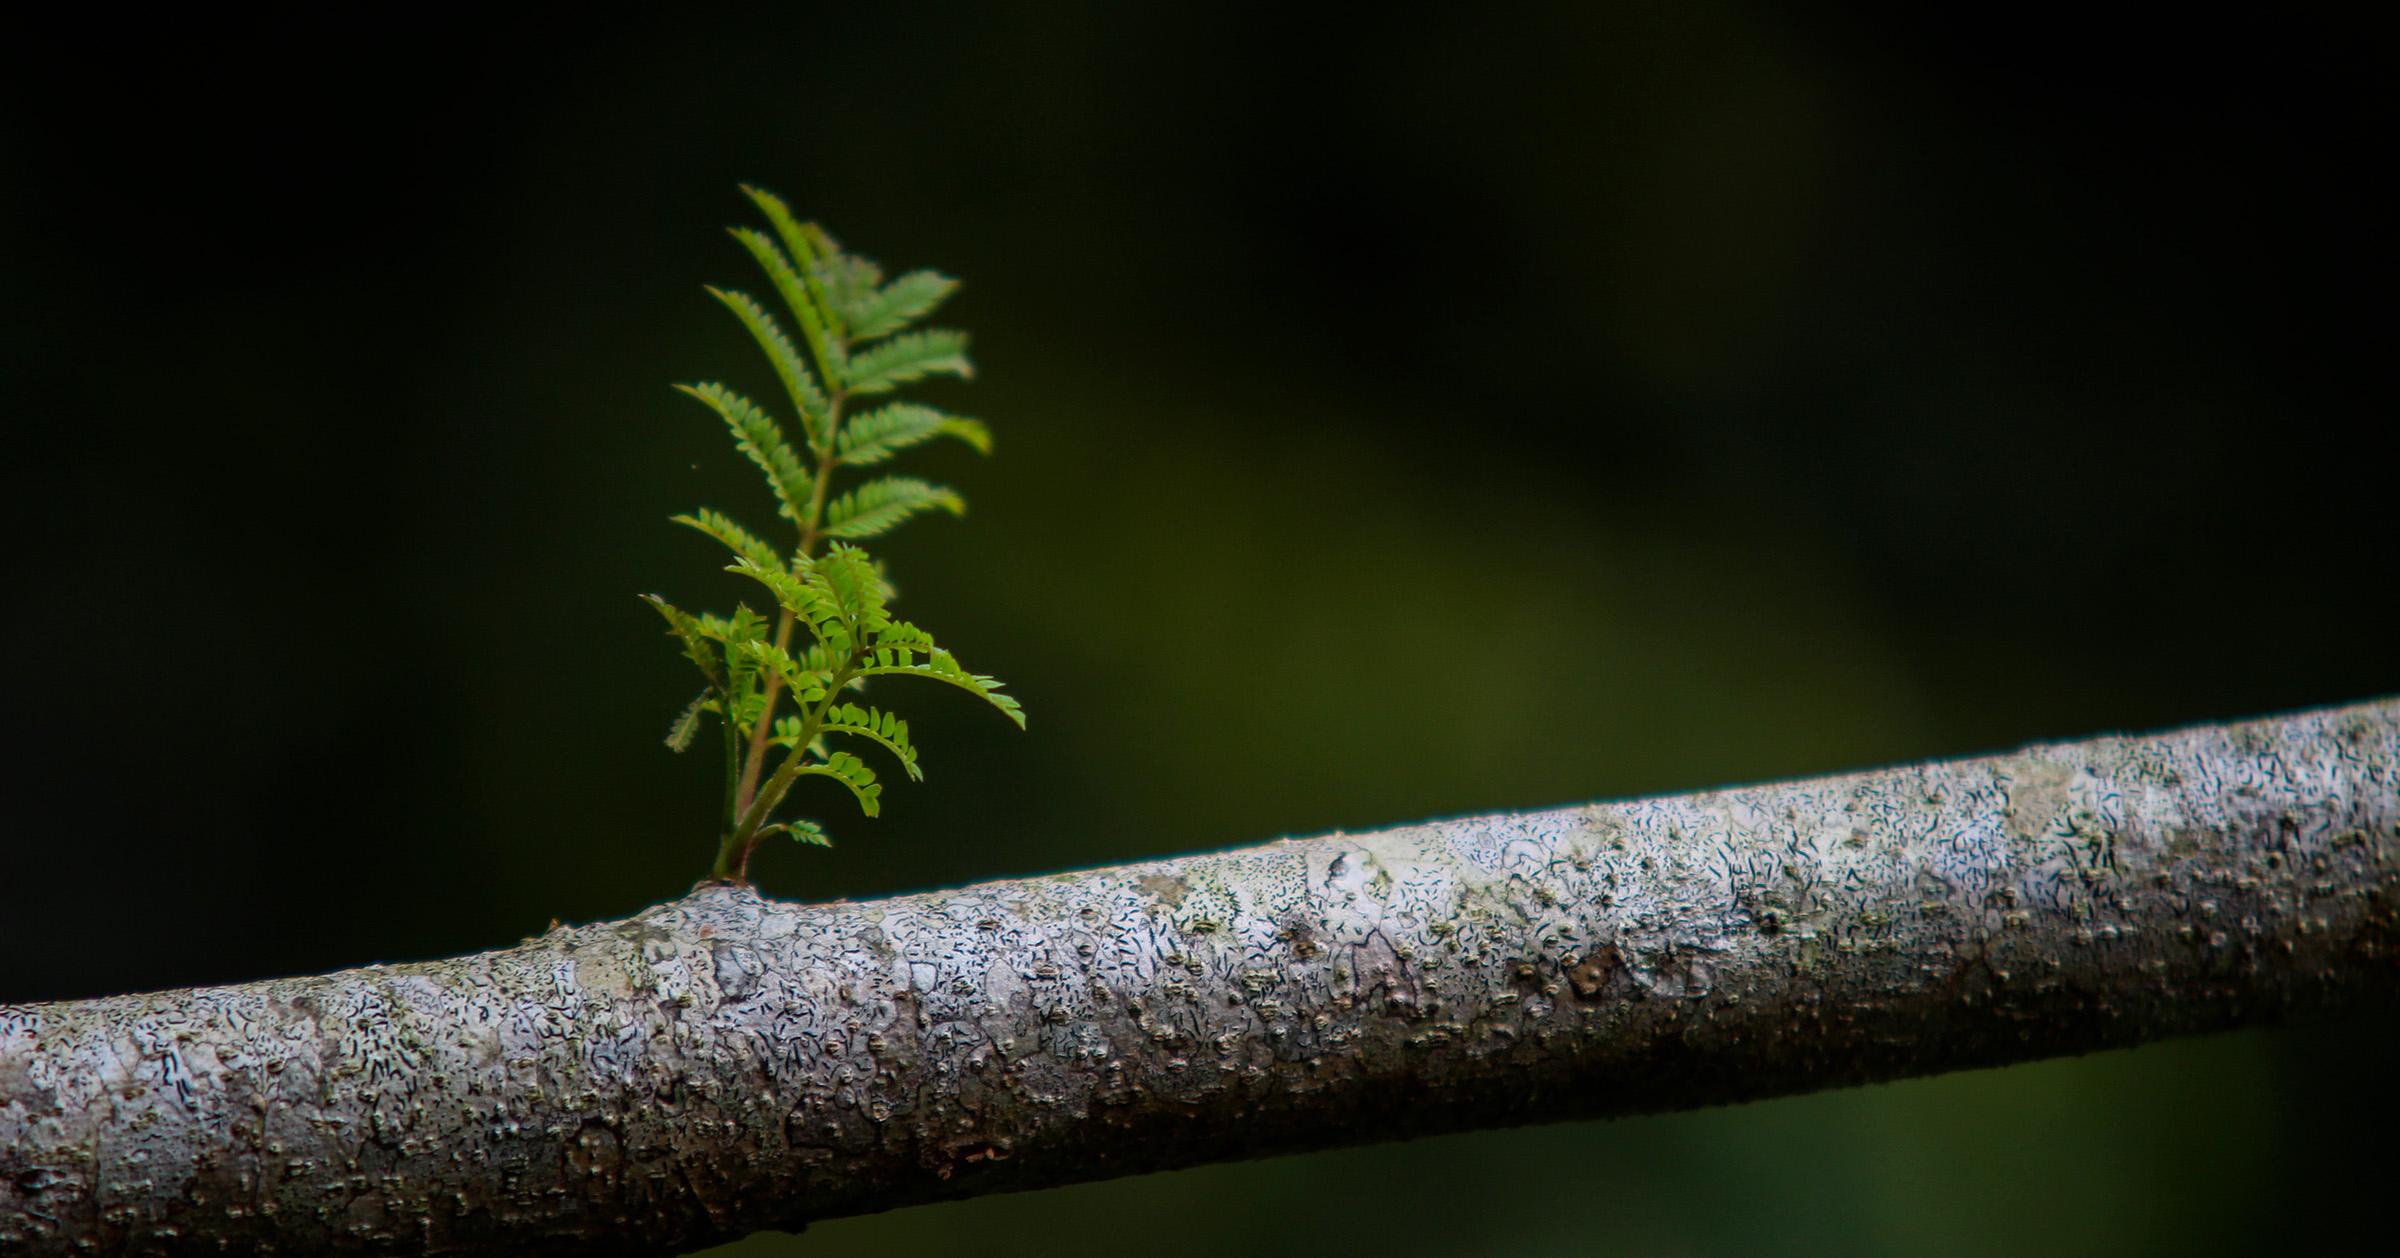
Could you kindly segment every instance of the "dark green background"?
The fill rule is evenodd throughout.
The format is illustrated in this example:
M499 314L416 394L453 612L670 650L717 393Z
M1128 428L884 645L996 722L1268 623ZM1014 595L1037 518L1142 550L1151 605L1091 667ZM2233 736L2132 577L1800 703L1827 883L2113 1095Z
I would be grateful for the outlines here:
M2398 691L2389 322L2387 57L2362 33L2280 15L2231 28L2072 11L1573 5L1472 18L1461 8L1051 5L595 20L582 28L101 28L0 53L0 384L5 386L10 767L0 841L0 1001L59 998L464 952L673 896L706 867L716 766L656 745L690 680L634 591L729 602L710 544L664 520L702 502L767 521L763 490L675 379L769 385L702 281L749 283L736 180L766 182L873 257L958 273L984 379L927 394L993 423L997 459L944 450L917 466L968 491L973 517L915 525L888 547L910 614L1025 697L1026 736L950 693L888 695L916 720L930 775L865 824L821 799L842 846L761 859L770 892L851 897L1319 831L1804 774ZM2353 1021L1690 1115L1457 1137L841 1221L739 1253L1271 1253L2240 1252L2326 1239L2381 1213L2394 1171L2390 1024Z

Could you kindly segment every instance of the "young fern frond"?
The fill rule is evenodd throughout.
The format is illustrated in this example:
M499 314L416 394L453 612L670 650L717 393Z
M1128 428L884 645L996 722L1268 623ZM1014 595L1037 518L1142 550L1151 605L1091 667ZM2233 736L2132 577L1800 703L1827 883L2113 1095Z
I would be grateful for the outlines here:
M706 290L741 321L782 383L799 423L797 446L767 410L720 383L677 386L720 416L743 454L761 469L794 535L788 551L709 508L673 518L720 543L734 558L726 570L756 581L773 598L773 624L744 605L729 616L691 615L655 596L647 596L709 686L676 718L666 742L677 751L688 749L709 717L719 722L727 749L723 818L714 877L740 881L759 842L781 833L811 846L831 843L815 822L773 816L800 778L829 777L847 789L866 816L878 815L882 784L860 757L828 746L836 737L871 741L896 758L912 780L922 777L906 720L845 697L876 676L919 676L980 696L1021 727L1023 711L994 678L968 672L922 630L889 615L893 590L880 561L855 545L929 512L964 513L965 503L955 491L908 476L880 476L835 492L839 473L885 463L926 442L952 438L989 454L991 437L983 423L913 402L894 402L856 415L845 412L850 400L940 375L972 378L963 332L913 328L956 290L955 280L925 269L887 280L876 264L845 251L817 225L797 219L772 193L742 188L773 229L735 228L731 233L762 269L799 331L798 345L761 301L727 288Z

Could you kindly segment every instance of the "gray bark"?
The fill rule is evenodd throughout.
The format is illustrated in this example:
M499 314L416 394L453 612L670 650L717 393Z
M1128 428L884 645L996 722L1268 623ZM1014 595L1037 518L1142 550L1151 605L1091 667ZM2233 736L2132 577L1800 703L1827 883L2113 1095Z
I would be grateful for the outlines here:
M1444 1130L1689 1107L2072 1052L2390 999L2400 980L2400 699L2275 719L1800 782L1406 827L861 903L789 904L714 885L625 921L574 928L481 956L239 986L0 1009L0 1252L316 1252L653 1253L918 1202Z

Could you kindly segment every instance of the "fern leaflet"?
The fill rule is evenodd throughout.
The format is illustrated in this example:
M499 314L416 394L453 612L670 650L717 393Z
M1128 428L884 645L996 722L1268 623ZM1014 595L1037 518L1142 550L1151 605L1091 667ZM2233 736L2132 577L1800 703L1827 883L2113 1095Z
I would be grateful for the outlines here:
M873 770L855 755L845 752L834 752L821 762L805 764L797 771L802 775L813 775L833 778L849 788L865 815L871 817L879 815L881 787Z
M678 639L687 656L701 671L712 687L723 689L724 675L716 652L694 618L660 597L655 595L643 595L645 599L665 618L670 626L670 633Z
M673 522L683 524L719 541L738 557L758 566L770 568L780 567L784 560L774 548L721 513L707 508L701 508L692 513L672 517Z
M836 681L829 671L809 667L808 661L797 660L782 648L771 643L757 642L748 644L743 650L762 668L778 676L794 698L803 705L823 700Z
M957 281L933 271L916 271L902 276L874 291L857 295L841 305L851 338L860 341L875 339L894 333L928 315L956 291Z
M862 466L885 462L902 450L943 437L958 439L986 456L992 451L989 429L977 420L953 416L929 406L912 403L893 403L847 420L839 437L838 453L845 465Z
M838 393L846 387L847 373L839 342L829 325L832 317L822 300L777 244L764 234L748 228L736 228L730 233L748 250L797 319L827 386Z
M811 446L822 446L830 418L829 405L812 372L769 313L747 294L708 286L707 291L732 310L768 356L801 419L806 438Z
M815 280L805 288L814 318L833 336L843 335L839 307L829 293L828 282L840 283L845 270L843 253L827 234L814 224L800 222L780 198L760 188L744 185L741 190L768 219L784 252L796 263L796 273Z
M663 742L673 751L679 753L688 751L697 733L704 713L713 710L721 710L712 693L704 691L692 700L677 718Z
M910 742L907 723L890 713L857 704L842 704L829 709L824 720L825 733L850 735L878 743L898 759L912 780L922 780L916 750Z
M846 387L852 394L878 394L932 375L947 374L970 379L974 372L966 354L966 334L941 328L899 334L858 353L849 360Z
M910 477L887 476L864 483L827 506L826 535L846 539L863 539L879 536L918 514L939 510L963 516L966 503L952 490Z
M762 838L778 834L789 834L795 841L822 848L830 848L834 845L821 826L807 820L793 820L786 822L777 822L761 827L757 835Z
M960 688L986 701L1021 728L1026 724L1020 704L1014 697L1000 692L1001 682L995 678L968 672L945 650L934 648L926 661L875 665L859 669L857 675L864 677L884 675L924 677Z
M746 398L715 382L676 388L701 401L719 414L735 437L738 448L765 473L786 518L796 523L804 521L814 482L772 417Z

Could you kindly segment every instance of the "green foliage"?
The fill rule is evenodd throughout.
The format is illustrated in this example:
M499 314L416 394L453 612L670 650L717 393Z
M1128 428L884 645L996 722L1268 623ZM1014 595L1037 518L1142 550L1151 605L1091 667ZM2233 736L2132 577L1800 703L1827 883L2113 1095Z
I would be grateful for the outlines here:
M848 539L870 538L882 535L917 514L938 510L956 515L965 513L965 502L953 491L910 477L889 476L870 481L836 499L828 508L826 531L830 536Z
M676 386L721 418L741 452L764 473L782 516L797 530L788 551L711 508L673 518L719 542L732 556L726 570L756 582L773 602L773 623L743 604L730 615L690 614L656 596L645 595L708 687L680 712L664 741L682 753L712 721L726 746L725 792L715 877L742 881L757 844L779 833L811 846L831 843L817 822L773 816L802 777L827 777L847 789L864 815L878 815L883 784L864 759L829 745L836 738L873 743L895 758L912 780L923 777L906 720L852 698L871 677L912 676L941 682L981 697L1022 728L1023 711L994 678L968 672L925 631L888 614L893 591L880 562L852 543L881 536L922 513L965 511L957 492L913 477L886 474L834 492L840 471L887 463L913 447L947 437L989 454L991 437L983 423L915 402L892 402L854 416L844 413L849 400L940 375L971 378L964 333L914 326L956 291L956 281L933 271L913 271L887 281L875 263L847 253L817 225L801 221L774 195L744 187L773 231L737 227L731 233L756 262L800 335L797 345L776 313L745 292L708 287L764 352L797 419L798 443L768 409L719 383Z
M829 710L824 729L826 733L852 736L879 744L897 758L912 780L922 780L915 749L909 739L907 723L891 713L855 704L844 704Z
M796 451L792 448L773 417L750 401L717 383L675 387L702 402L720 415L734 436L738 449L764 472L780 504L780 513L797 524L805 519L813 479Z
M775 548L734 522L725 514L702 507L694 513L672 517L673 521L684 524L720 541L739 558L764 568L779 569L784 561Z
M808 442L820 441L826 425L830 407L812 372L770 314L747 294L710 287L706 289L735 313L770 359L801 419Z
M966 338L963 333L944 330L928 330L897 335L848 359L848 390L854 394L880 394L931 375L946 374L971 379L973 369L966 356Z
M862 812L869 817L878 815L881 787L874 772L856 756L847 752L834 752L821 760L801 764L798 774L830 777L848 787L855 797Z
M959 439L985 455L992 451L989 430L979 421L949 415L934 408L912 403L894 403L861 415L849 422L841 434L838 452L846 465L859 466L883 462L899 451L943 436Z
M919 271L900 277L881 289L863 294L861 298L843 306L842 313L852 338L862 341L889 335L924 317L951 295L957 286L954 280L931 271Z
M671 750L680 753L688 750L696 737L704 714L718 709L718 705L711 692L705 691L692 700L677 718L664 742Z

